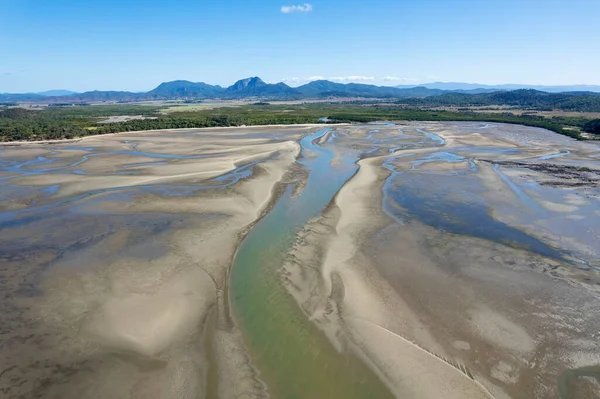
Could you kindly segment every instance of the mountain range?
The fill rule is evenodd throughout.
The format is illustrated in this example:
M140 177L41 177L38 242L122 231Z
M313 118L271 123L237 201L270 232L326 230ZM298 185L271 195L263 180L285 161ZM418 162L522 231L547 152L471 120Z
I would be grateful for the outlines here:
M322 80L313 81L298 87L291 87L283 83L267 83L257 77L251 77L238 81L227 88L202 82L193 82L182 80L166 82L147 92L139 93L124 91L91 91L80 93L64 90L53 90L40 93L0 94L0 102L65 103L106 102L111 101L123 102L153 100L194 99L242 99L291 100L355 97L372 98L422 99L445 95L448 100L457 98L452 94L473 95L480 95L514 90L533 89L543 92L567 92L571 95L587 95L600 96L600 86L540 86L506 85L494 86L469 83L456 83L438 82L414 86L398 86L394 87L352 83L345 84Z
M487 91L510 91L524 89L530 89L548 92L550 93L573 92L600 92L600 85L557 85L553 86L543 85L504 84L498 85L490 85L474 83L446 82L434 82L419 85L419 86L431 89L436 89L454 91L468 91L477 90L482 92ZM415 86L405 85L397 85L396 88L409 88Z
M434 107L472 107L507 106L530 109L550 111L558 109L559 110L579 112L600 112L600 93L592 92L570 92L552 93L531 89L519 89L508 91L497 91L485 93L466 94L465 92L446 92L440 95L423 98L413 98L398 100L405 104L417 106Z

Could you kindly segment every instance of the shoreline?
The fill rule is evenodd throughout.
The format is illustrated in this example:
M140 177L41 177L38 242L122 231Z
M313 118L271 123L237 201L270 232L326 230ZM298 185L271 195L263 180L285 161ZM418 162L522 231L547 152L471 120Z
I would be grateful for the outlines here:
M229 126L201 127L162 129L158 129L127 131L113 133L97 134L69 139L34 140L30 141L0 141L0 147L20 146L28 144L40 145L49 144L75 143L96 137L104 137L125 134L137 134L147 132L173 132L187 130L215 130L228 129L271 128L298 127L302 128L335 126L347 126L376 123L381 122L390 122L396 124L400 122L405 123L413 123L417 122L432 123L488 123L514 125L544 130L565 137L572 139L574 141L591 142L600 141L600 137L587 137L579 138L572 137L544 127L517 122L488 120L487 119L475 120L445 120L441 121L437 120L412 120L397 119L393 120L378 120L367 122L349 122L331 123L285 124L251 125Z
M44 145L52 144L75 143L98 137L107 137L128 134L138 134L148 132L174 132L188 130L199 130L203 131L214 130L237 129L260 128L280 128L287 127L292 128L296 127L303 128L335 126L342 126L351 125L351 123L333 123L329 124L323 123L318 124L281 124L259 125L225 126L212 127L192 128L159 129L149 130L127 131L115 133L109 133L93 135L68 139L41 140L27 141L0 141L0 147L22 146L27 144Z

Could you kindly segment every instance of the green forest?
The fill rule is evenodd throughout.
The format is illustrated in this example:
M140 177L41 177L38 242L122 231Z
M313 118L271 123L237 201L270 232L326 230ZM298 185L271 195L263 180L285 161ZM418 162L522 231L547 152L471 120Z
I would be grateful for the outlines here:
M367 122L381 120L433 121L479 121L513 123L544 128L581 140L581 129L593 133L598 133L598 123L582 117L573 118L561 117L547 118L535 115L515 115L508 112L499 114L459 111L422 110L399 105L347 104L325 104L273 105L266 103L234 107L224 107L206 110L164 113L162 107L125 104L90 106L50 107L39 110L34 110L15 107L0 108L0 141L28 141L35 140L68 139L98 134L145 130L275 124L319 123L321 118L327 117L327 123L344 122ZM148 118L114 123L99 123L105 118L116 115L139 115Z
M508 106L531 110L544 111L561 110L565 111L586 112L600 112L600 95L597 93L575 92L567 93L550 93L528 89L521 89L507 92L501 91L490 93L473 94L459 93L448 93L437 96L431 96L424 98L415 98L399 100L397 102L415 106L425 106L429 107L452 106L464 107L473 106Z
M596 119L588 122L583 125L582 128L585 132L600 135L600 119Z

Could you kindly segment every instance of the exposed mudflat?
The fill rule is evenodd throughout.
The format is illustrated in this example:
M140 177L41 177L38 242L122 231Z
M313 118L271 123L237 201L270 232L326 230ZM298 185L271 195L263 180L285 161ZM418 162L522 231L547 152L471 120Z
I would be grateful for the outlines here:
M239 335L230 320L225 297L229 266L239 241L254 221L267 209L277 192L277 186L289 172L301 148L295 140L316 129L308 127L285 128L180 130L176 132L149 132L92 137L75 143L6 147L1 150L0 281L3 297L0 307L0 387L3 398L38 397L118 398L189 398L215 396L222 379L235 380L240 392L255 384Z
M363 125L265 127L155 131L91 137L80 141L0 147L0 390L2 398L205 398L259 397L538 398L600 398L600 149L597 144L577 141L540 129L505 124L400 122Z
M330 148L342 154L358 150L362 157L357 174L343 187L323 216L306 228L286 269L293 282L288 285L309 317L317 322L337 346L349 339L359 347L353 350L369 360L396 396L420 398L481 397L516 398L590 398L599 396L598 366L600 362L598 331L600 324L600 231L599 148L594 144L577 142L543 130L518 126L474 123L408 123L397 126L355 126L335 129L330 135L336 139ZM314 270L315 254L319 254L320 269Z

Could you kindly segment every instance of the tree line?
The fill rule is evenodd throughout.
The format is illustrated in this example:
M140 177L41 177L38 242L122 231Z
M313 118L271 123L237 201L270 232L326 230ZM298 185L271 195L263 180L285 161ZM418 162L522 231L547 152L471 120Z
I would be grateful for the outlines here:
M437 96L432 96L424 98L415 98L399 100L398 103L406 104L416 106L438 107L447 106L459 107L486 106L505 106L516 107L540 111L546 111L559 110L581 112L600 112L600 93L550 93L529 89L521 89L512 91L474 94L458 93L448 93Z
M555 117L551 119L536 115L515 115L510 113L490 114L468 111L456 112L407 108L402 106L342 104L321 104L279 105L258 104L239 107L225 107L209 110L177 112L164 114L160 108L128 105L77 107L58 109L32 110L20 108L0 108L0 141L16 141L62 139L68 139L92 135L133 131L184 128L224 127L231 126L281 124L319 123L319 118L328 117L328 122L367 122L383 120L446 121L479 121L513 123L544 128L581 140L580 128L593 133L598 131L598 123L584 118L573 118ZM123 122L99 123L109 115L138 115L147 116L152 119L137 119Z
M584 124L582 129L586 132L589 133L596 134L600 135L600 119L596 119L588 122Z

